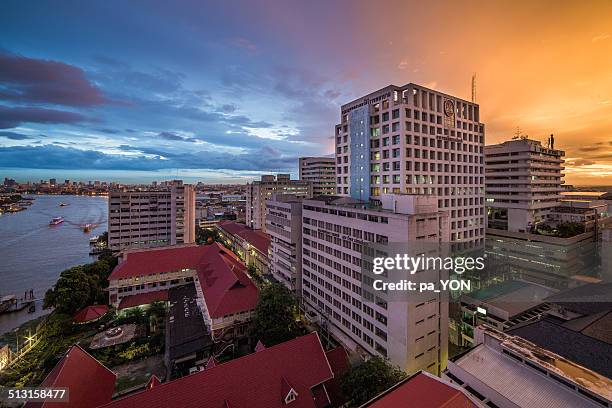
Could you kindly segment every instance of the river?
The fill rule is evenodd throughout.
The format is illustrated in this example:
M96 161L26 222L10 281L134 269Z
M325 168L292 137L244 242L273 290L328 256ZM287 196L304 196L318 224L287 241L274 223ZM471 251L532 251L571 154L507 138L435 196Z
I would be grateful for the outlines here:
M43 195L33 195L34 201L25 211L0 215L0 297L11 293L23 298L25 291L33 290L36 298L43 298L46 290L55 283L61 271L73 266L94 261L95 257L89 256L89 239L106 231L107 225L108 202L106 197ZM43 314L40 300L36 305L36 312L31 314L24 311L16 313L0 315L0 334L13 329L25 321ZM60 215L66 220L61 224L49 227L49 220ZM94 224L95 228L89 233L83 233L82 226L88 223ZM61 202L69 205L60 206Z

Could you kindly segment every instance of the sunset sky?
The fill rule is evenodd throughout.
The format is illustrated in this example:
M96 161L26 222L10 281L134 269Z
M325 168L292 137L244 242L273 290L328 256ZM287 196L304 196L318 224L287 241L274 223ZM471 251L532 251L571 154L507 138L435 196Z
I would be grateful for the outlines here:
M339 118L339 105L387 85L414 82L469 100L472 74L476 73L477 96L488 145L512 138L518 126L525 135L543 141L554 132L557 147L566 151L566 182L570 184L612 185L612 1L492 1L420 2L398 1L108 1L8 1L0 3L0 176L25 179L55 178L143 181L173 177L210 182L243 182L264 172L296 172L297 156L333 153L333 129Z

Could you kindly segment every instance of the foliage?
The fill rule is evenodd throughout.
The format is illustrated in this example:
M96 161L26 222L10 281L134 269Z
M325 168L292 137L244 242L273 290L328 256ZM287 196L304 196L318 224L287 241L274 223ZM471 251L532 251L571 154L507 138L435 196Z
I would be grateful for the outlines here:
M133 342L127 349L119 353L118 352L118 356L128 361L130 361L140 357L148 355L150 351L149 344L145 343L146 344L137 345Z
M46 375L55 365L64 353L74 344L95 333L90 326L76 326L72 324L72 316L53 311L48 317L37 335L38 342L29 352L10 368L0 373L0 385L9 386L34 386L40 384ZM23 346L23 337L20 337L20 346Z
M254 327L252 335L257 340L261 340L266 347L272 346L292 339L299 335L299 329L296 323L295 315L297 310L297 304L290 291L282 285L278 284L269 284L260 290L258 305L255 310Z
M92 350L90 352L97 360L108 367L112 367L136 360L140 360L158 354L163 353L164 349L164 337L163 333L158 333L148 337L139 338L129 342L100 349Z
M380 357L376 356L345 374L341 379L341 387L343 394L349 398L348 403L349 407L356 407L360 406L375 396L388 389L406 377L406 373L390 365L387 361Z
M585 232L585 228L583 224L574 222L564 222L566 223L561 223L557 225L558 235L563 238L567 238L584 233Z
M60 313L73 314L80 309L88 305L99 303L106 303L107 296L104 290L108 285L108 277L117 263L116 258L106 254L101 256L97 261L89 264L76 266L63 271L53 288L49 289L45 294L44 303L45 308L53 307Z
M563 238L569 238L581 234L585 232L585 228L584 224L575 222L563 222L558 224L554 227L550 225L546 224L538 225L535 232L540 235L553 236Z
M196 243L200 245L203 244L211 244L219 239L219 236L217 230L213 228L213 229L200 228L199 226L196 226Z

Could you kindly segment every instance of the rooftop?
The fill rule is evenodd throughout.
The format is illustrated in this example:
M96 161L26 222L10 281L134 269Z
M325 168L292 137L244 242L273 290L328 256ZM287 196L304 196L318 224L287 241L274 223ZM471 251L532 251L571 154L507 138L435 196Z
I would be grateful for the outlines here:
M124 260L111 273L109 280L115 280L178 271L185 269L195 270L211 318L222 317L226 315L254 309L258 299L258 290L251 280L247 276L245 266L235 255L218 243L214 243L210 245L170 247L141 251L127 252Z
M218 226L230 234L240 237L253 246L259 251L265 255L267 255L271 239L269 235L259 230L254 230L243 224L232 221L225 220L220 222Z
M296 394L295 400L288 405L295 408L315 408L323 405L315 400L315 395L321 395L322 383L334 377L317 333L312 333L295 339L225 363L219 364L200 372L168 382L112 402L104 407L123 408L145 407L150 408L180 407L185 408L215 408L234 407L265 408L286 407L284 393L294 390Z
M137 306L150 304L157 301L168 301L168 291L166 289L132 295L130 295L122 298L118 307L119 310L123 309Z
M597 198L605 196L608 192L588 191L565 191L560 193L562 196L567 197L588 197Z
M511 402L522 408L589 408L602 407L577 395L569 389L553 380L548 378L525 364L510 357L490 346L486 342L479 345L453 363L478 381L482 382L485 386L492 389ZM470 379L465 377L449 363L449 372L470 384Z
M591 283L567 290L551 296L546 299L547 302L559 305L568 310L579 314L588 315L612 310L612 283Z
M41 402L30 402L25 404L24 408L59 406L69 408L78 408L88 406L95 407L110 402L114 391L116 375L79 346L75 344L55 366L39 387L48 388L69 388L68 395L69 401L61 403Z
M461 408L479 408L470 399L461 388L449 383L426 372L422 372L412 376L386 391L361 407L378 408L397 408L401 407L420 408L440 408L444 407Z
M543 348L607 377L612 379L612 345L579 331L575 331L562 325L547 319L542 319L508 330L509 334L523 338ZM605 332L612 329L612 319L608 318L599 328Z
M200 310L196 302L197 295L194 285L189 284L168 289L170 305L168 329L168 336L167 334L170 362L204 349L212 345L212 339L204 321Z
M531 283L512 280L514 281L506 281L465 295L462 299L468 303L484 304L490 307L492 312L496 310L503 313L505 318L510 319L545 302L545 299L557 291ZM472 298L477 302L469 302Z
M74 319L77 323L84 323L94 321L100 318L108 312L108 306L104 305L91 305L93 306L88 306L82 309L75 314Z

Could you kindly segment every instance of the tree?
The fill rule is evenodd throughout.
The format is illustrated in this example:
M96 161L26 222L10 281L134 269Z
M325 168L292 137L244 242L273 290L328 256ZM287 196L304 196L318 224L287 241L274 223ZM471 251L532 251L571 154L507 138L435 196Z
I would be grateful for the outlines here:
M89 264L76 266L63 271L55 285L46 292L43 304L44 308L54 307L58 312L72 315L77 311L85 306L97 303L106 303L107 297L104 290L108 285L108 277L117 262L116 258L109 256L104 256L97 261Z
M369 359L368 361L353 369L341 378L341 388L343 393L348 399L348 404L351 408L360 406L377 395L393 386L406 377L406 373L392 366L385 360L378 355Z
M196 226L196 244L211 244L218 239L218 233L215 229L211 229L201 228L198 226Z
M563 238L567 238L584 233L585 229L584 224L579 223L575 222L564 222L557 225L558 235Z
M253 336L256 340L261 340L266 347L272 346L295 338L299 333L297 324L295 319L295 315L297 308L297 304L294 298L287 288L279 284L269 284L260 290L258 305L255 310L255 314Z

